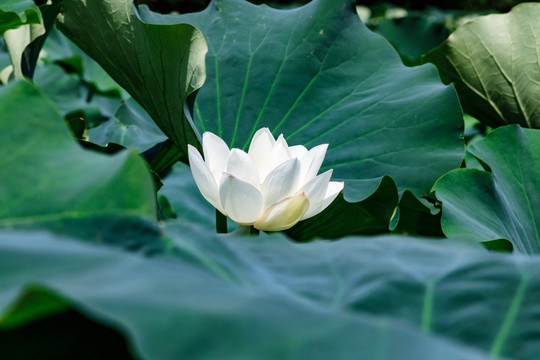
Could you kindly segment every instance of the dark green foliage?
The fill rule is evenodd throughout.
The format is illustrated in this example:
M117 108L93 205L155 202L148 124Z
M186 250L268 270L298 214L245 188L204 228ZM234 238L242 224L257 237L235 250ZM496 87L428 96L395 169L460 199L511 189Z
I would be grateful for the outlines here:
M443 86L433 65L408 67L434 46L460 21L456 12L410 12L401 18L372 18L371 26L389 38L393 45L361 24L352 1L313 0L309 5L273 3L283 11L238 0L217 0L201 13L166 16L133 6L130 0L66 0L57 24L74 42L52 29L40 55L33 80L10 81L0 87L0 341L1 359L226 359L535 360L540 352L540 237L540 131L505 125L493 131L467 114L464 127L460 104L469 109L462 93L460 103L452 86ZM325 211L281 233L257 232L219 216L199 192L188 165L184 146L190 142L197 145L199 132L210 130L222 136L229 145L245 149L255 131L264 125L286 137L290 145L330 144L323 169L334 168L333 178L345 180L344 192ZM4 28L43 21L44 7L7 1L0 4ZM536 96L532 86L537 69L517 78L524 84L510 100L533 99L523 103L534 108ZM500 78L493 63L469 55L483 67L491 92ZM473 25L464 25L438 50L463 46L463 36ZM511 45L516 54L533 41L530 24ZM534 15L535 4L528 4L501 19ZM7 64L5 49L0 45L0 66ZM535 55L523 60L532 68L538 65ZM502 115L504 124L514 121L508 112ZM478 40L493 39L484 33Z

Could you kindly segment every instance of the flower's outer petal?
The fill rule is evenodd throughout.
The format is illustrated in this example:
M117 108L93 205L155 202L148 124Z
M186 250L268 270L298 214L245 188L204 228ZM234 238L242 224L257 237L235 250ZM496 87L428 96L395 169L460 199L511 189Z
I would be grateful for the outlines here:
M219 195L221 203L227 215L234 221L241 225L252 225L259 217L262 207L262 196L259 190L249 183L241 180L229 173L223 173L219 191Z
M324 199L318 203L312 204L308 210L303 216L301 220L307 219L316 215L322 211L331 204L338 195L342 190L344 186L343 182L330 181L328 185Z
M278 231L287 229L295 225L302 217L309 208L309 201L304 192L301 192L296 195L284 199L274 204L265 210L258 221L254 223L254 227L263 231Z
M307 154L301 159L302 167L301 179L303 179L303 182L306 183L313 179L317 174L323 162L329 144L321 144L309 150Z
M259 173L263 183L265 179L272 170L278 166L291 158L290 152L287 144L285 140L281 134L276 141L270 153L266 155L266 160L259 165Z
M263 208L266 208L286 197L288 197L297 190L298 184L298 179L301 167L299 159L291 159L278 166L270 172L262 184L261 191L263 198Z
M315 177L302 187L302 191L304 191L309 200L311 205L310 208L315 204L323 200L325 197L328 186L333 170L331 169Z
M188 157L191 171L196 184L204 198L220 211L225 214L220 202L217 183L207 165L203 160L200 154L196 148L188 144Z
M260 188L261 184L258 171L250 156L242 150L234 148L230 152L229 156L227 160L226 171L231 174L235 177L241 180L249 183L258 189Z
M212 173L217 185L220 182L221 176L225 169L227 163L227 159L229 155L229 149L227 145L221 138L210 132L204 132L202 139L203 150L205 162Z
M275 143L275 140L272 134L268 128L260 128L254 135L250 144L248 152L249 155L257 167L260 167L260 165L267 161L269 154L270 154Z
M294 146L290 146L289 149L291 157L292 158L296 158L301 159L306 155L308 151L304 146L300 145L296 145Z

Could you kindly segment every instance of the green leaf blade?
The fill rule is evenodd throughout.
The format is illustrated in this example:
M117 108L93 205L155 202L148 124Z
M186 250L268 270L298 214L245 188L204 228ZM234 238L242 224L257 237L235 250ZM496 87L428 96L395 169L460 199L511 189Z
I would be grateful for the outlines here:
M5 172L0 187L2 202L0 209L0 228L23 227L46 227L61 231L70 229L91 238L106 230L107 217L128 218L133 217L143 219L150 224L155 221L156 211L154 188L146 163L133 152L125 151L109 157L84 150L75 142L68 130L63 119L51 101L47 98L33 85L21 80L0 89L0 162ZM78 228L76 224L78 220L87 224Z
M443 203L442 228L448 237L465 236L478 241L486 241L504 239L511 241L517 251L534 255L540 251L540 211L540 174L539 170L540 166L540 133L536 130L522 128L516 125L499 128L483 140L472 145L470 152L489 166L491 173L473 169L461 169L451 172L440 179L434 186L437 196Z
M515 6L510 13L484 16L473 20L457 29L443 44L426 55L426 60L436 64L444 82L454 82L464 110L488 125L494 127L511 124L518 124L524 127L533 128L540 127L540 113L537 99L540 94L540 80L539 61L537 55L537 34L540 29L537 20L540 13L540 5L536 3L527 3Z
M197 145L199 141L198 136L184 110L184 106L190 95L194 95L202 85L205 79L204 56L207 50L206 43L201 33L191 25L185 24L166 26L147 24L140 20L131 2L124 0L104 0L88 2L72 0L64 2L64 15L57 23L60 30L103 67L107 73L135 99L145 109L160 128L180 149L185 150L188 143Z
M220 237L185 224L167 227L167 234L177 246L175 256L144 258L137 254L126 254L112 248L57 239L46 233L1 233L0 255L7 260L0 264L0 269L9 268L12 275L0 280L0 304L5 306L17 299L22 283L45 284L65 304L69 304L90 319L111 326L127 336L135 355L149 358L170 359L182 357L213 358L217 353L222 359L288 357L299 359L324 359L338 355L343 359L372 358L406 360L426 356L443 360L470 359L486 360L495 358L489 355L490 347L500 331L511 320L514 324L501 342L499 355L528 360L539 345L533 340L538 333L535 295L538 291L538 261L523 257L512 257L490 254L470 245L445 242L440 243L403 237L355 238L333 243L294 244L279 236L251 239L232 236ZM532 275L524 286L519 307L514 299L520 296L519 288L526 274ZM35 286L24 296L40 300ZM215 272L216 267L229 272L233 277L224 278ZM44 315L56 308L43 306ZM18 310L26 314L23 301Z
M400 192L410 188L417 196L427 192L437 178L460 163L465 150L460 139L462 131L462 116L454 90L441 84L433 66L405 67L392 47L381 36L371 33L359 20L351 1L341 2L319 0L294 10L277 10L264 6L256 6L244 1L214 1L201 13L176 16L162 16L141 8L141 16L145 21L162 24L188 22L200 28L209 43L207 58L207 82L196 98L194 122L201 131L212 131L224 139L229 146L246 149L253 134L261 127L268 127L277 135L282 132L290 145L301 144L309 147L328 142L329 148L323 169L333 168L335 178L350 180L371 180L375 188L385 174L394 179Z

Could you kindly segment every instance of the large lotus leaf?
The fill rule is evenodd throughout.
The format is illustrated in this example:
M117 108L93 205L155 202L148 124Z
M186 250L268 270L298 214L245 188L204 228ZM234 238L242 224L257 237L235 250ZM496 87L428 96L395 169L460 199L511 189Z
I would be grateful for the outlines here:
M217 237L183 225L169 230L169 236L177 248L176 256L145 258L137 254L127 254L112 248L53 239L49 234L2 233L0 272L10 275L0 277L0 305L4 312L0 327L22 325L29 320L31 305L36 318L57 314L59 309L71 306L91 320L113 327L125 335L135 358L160 359L196 358L201 359L377 359L423 359L456 360L491 359L506 353L517 359L534 359L538 352L538 261L515 257L503 257L452 244L400 238L354 239L333 243L292 244L280 236L257 238ZM51 336L48 328L42 336ZM34 312L42 302L41 312Z
M41 14L39 9L33 0L2 0L0 7L0 36L9 29L13 29L25 24L40 24L42 20Z
M540 260L527 257L492 254L468 242L414 238L402 236L352 237L336 242L317 242L306 244L290 243L278 235L255 238L249 241L232 237L204 236L204 232L181 225L170 224L166 231L181 249L222 277L250 287L271 284L328 308L360 315L368 313L378 318L399 319L427 333L431 333L485 350L494 356L506 356L517 359L534 359L540 348L539 314L540 310L537 300L540 293Z
M540 15L540 3L528 3L515 6L510 13L484 16L476 19L460 27L438 48L427 54L426 59L436 64L444 82L454 82L464 110L490 126L497 126L509 124L519 124L524 127L540 128L540 104L537 100L540 96L540 62L537 55L539 24L537 20Z
M475 169L461 169L453 171L441 178L434 186L437 198L441 200L443 208L442 227L445 234L449 237L465 237L479 242L502 239L510 240L517 251L530 254L540 253L540 175L540 130L524 129L516 125L498 128L483 140L472 145L468 150L490 168L491 173Z
M207 81L196 97L194 122L201 131L211 131L222 137L230 146L246 149L253 134L261 127L268 127L276 135L283 133L289 144L302 144L309 147L328 142L329 147L323 168L334 168L334 178L362 180L374 191L384 175L391 175L400 190L409 189L417 195L427 193L437 178L460 164L465 151L461 139L463 124L459 103L453 88L441 84L436 69L431 65L412 68L405 67L396 52L384 38L368 30L359 19L353 1L317 0L294 10L278 10L265 6L256 6L244 0L215 0L204 12L174 16L159 15L141 7L141 17L150 23L171 23L188 22L198 27L207 39L209 50L206 59Z
M138 19L131 0L98 0L94 1L66 0L63 4L63 13L57 24L59 29L85 52L100 64L114 80L128 92L150 115L160 128L181 150L185 150L188 143L198 145L198 137L184 111L184 105L189 95L195 93L204 82L205 75L204 56L207 50L206 43L200 31L188 24L180 24L169 26L147 24Z
M2 179L0 186L0 228L35 227L45 226L60 232L67 231L88 238L117 241L114 231L122 231L145 234L150 231L138 219L153 221L155 217L155 199L152 181L144 161L132 152L125 151L113 156L107 156L83 150L72 138L63 119L49 99L28 82L22 81L0 88L0 163L2 167Z

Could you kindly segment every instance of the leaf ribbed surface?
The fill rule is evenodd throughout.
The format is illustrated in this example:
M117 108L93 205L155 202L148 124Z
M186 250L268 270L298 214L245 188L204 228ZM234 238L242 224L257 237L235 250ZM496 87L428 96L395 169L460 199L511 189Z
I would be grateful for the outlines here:
M256 6L244 0L215 0L203 12L176 16L162 16L141 8L141 17L147 22L169 24L188 22L200 28L208 43L209 49L206 59L207 81L196 97L194 122L201 131L211 131L223 138L229 146L246 149L253 134L261 127L269 127L275 136L283 133L290 145L301 144L309 148L322 143L329 143L329 149L323 168L334 168L334 178L370 180L377 184L366 184L374 190L385 174L394 178L399 190L409 189L417 195L427 192L438 177L460 165L464 150L460 137L462 130L462 116L454 89L441 84L435 68L431 65L412 68L405 67L391 45L382 37L369 31L360 21L352 1L316 0L303 7L291 10L276 10L266 6Z
M493 127L510 124L519 124L524 127L540 128L540 61L538 57L540 24L537 20L540 16L540 3L526 3L515 6L510 13L484 16L473 20L460 27L439 47L427 54L426 59L436 64L444 82L454 82L464 110L483 122Z
M136 357L163 359L193 358L204 359L274 358L307 359L394 359L487 360L506 355L513 359L534 359L538 352L539 320L540 263L527 257L491 254L482 249L463 245L401 237L356 238L330 243L294 244L279 236L248 239L234 236L220 237L186 224L167 227L167 236L176 247L174 256L145 258L137 254L127 254L108 247L82 244L54 238L47 234L2 233L0 271L9 269L11 276L0 278L0 305L4 309L21 294L23 283L34 285L22 296L46 299L41 316L69 304L92 320L107 324L127 336ZM38 288L45 287L58 297L57 305ZM12 311L2 321L17 321L17 312ZM24 305L17 310L26 315ZM21 316L20 322L29 320Z
M530 254L540 254L540 130L524 129L517 125L498 128L480 142L474 144L469 150L474 155L490 167L491 173L475 169L464 169L454 170L440 179L434 186L437 198L442 201L443 210L442 229L448 237L466 237L476 241L486 241L504 239L511 241L517 251Z

